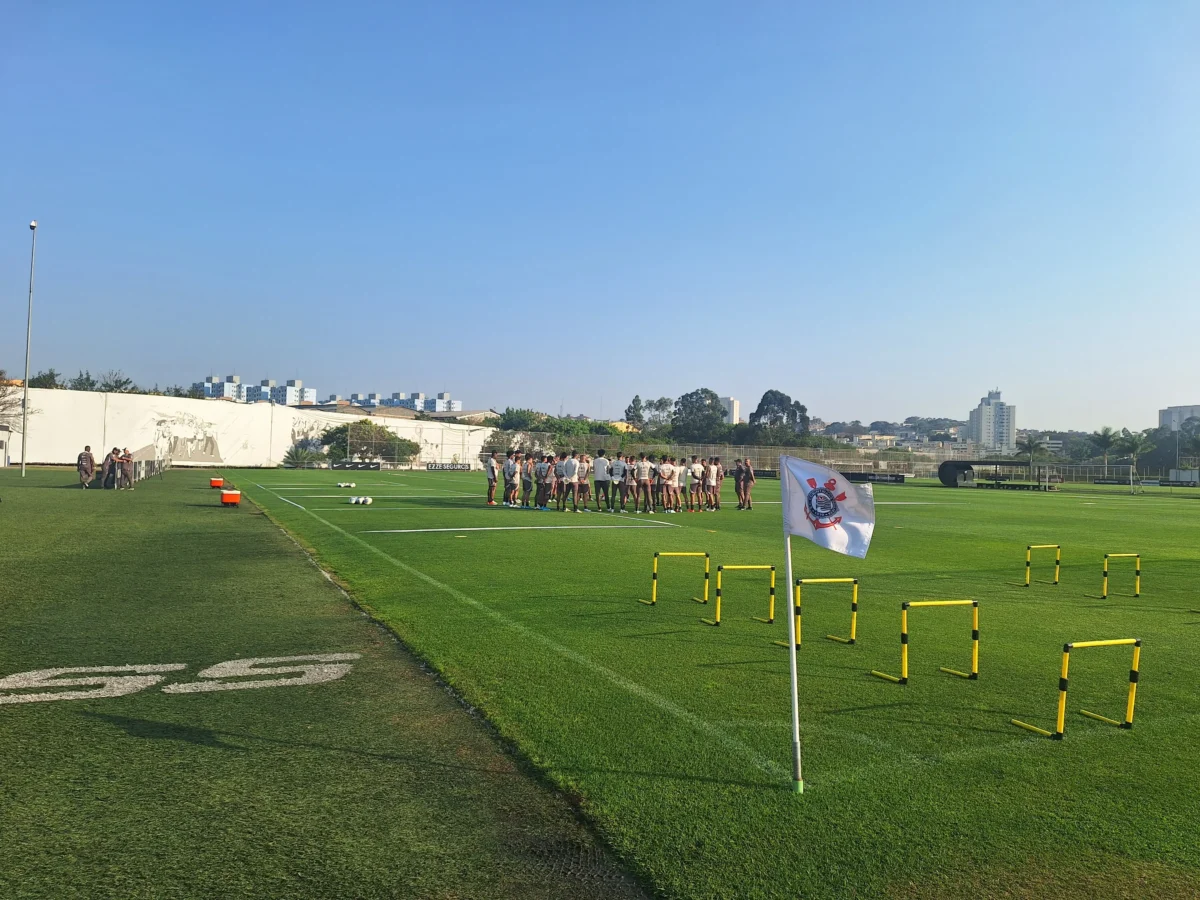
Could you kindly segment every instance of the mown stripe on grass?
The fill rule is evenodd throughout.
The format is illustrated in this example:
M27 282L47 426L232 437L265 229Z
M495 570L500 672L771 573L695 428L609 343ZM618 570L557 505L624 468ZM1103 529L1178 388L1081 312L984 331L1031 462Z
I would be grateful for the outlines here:
M347 539L365 548L394 566L522 635L539 643L562 657L575 663L693 728L707 735L763 772L784 784L791 775L784 765L762 755L716 726L638 683L627 678L584 655L514 620L461 591L397 559L388 553L309 510L303 510L310 516Z

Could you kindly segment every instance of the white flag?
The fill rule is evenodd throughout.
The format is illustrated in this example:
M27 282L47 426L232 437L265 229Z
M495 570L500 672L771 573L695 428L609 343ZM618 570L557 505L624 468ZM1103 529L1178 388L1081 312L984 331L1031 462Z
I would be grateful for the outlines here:
M866 556L875 525L875 513L872 486L852 484L838 472L810 461L788 456L780 456L784 529L785 533L805 538L821 546L842 554L862 558Z

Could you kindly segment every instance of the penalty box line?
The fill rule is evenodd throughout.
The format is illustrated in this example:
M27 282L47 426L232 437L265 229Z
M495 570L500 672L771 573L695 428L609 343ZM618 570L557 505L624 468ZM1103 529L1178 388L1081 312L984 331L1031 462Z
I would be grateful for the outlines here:
M566 659L602 677L615 686L635 696L696 730L706 734L772 778L786 780L791 774L787 767L763 755L711 723L634 681L574 650L522 624L461 591L403 562L365 540L347 531L309 510L304 510L308 515L349 540L363 547L392 565L523 636L540 644Z

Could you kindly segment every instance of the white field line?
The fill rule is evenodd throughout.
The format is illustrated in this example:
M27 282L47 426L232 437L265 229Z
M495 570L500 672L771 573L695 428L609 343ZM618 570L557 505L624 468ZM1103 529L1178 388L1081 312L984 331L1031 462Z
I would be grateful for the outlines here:
M307 511L303 506L288 499L263 487L261 484L255 483L257 487L269 493L273 493L277 498L299 509Z
M309 510L305 510L313 518L396 567L530 640L540 644L562 657L605 679L610 683L713 739L771 777L782 781L790 777L790 769L763 755L711 723L640 684L576 651L514 620L461 591L436 579L401 561L363 539L346 531Z
M503 526L481 527L409 529L368 530L357 532L363 534L398 534L446 532L450 533L496 531L560 530L597 530L640 529L669 527L672 523L648 523L644 524L582 525L538 526Z

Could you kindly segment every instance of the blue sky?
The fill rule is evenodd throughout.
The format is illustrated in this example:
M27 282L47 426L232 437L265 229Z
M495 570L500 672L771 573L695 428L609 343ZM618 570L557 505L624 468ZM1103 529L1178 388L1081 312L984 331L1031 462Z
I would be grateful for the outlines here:
M825 419L961 416L997 384L1029 427L1153 426L1160 405L1200 402L1200 7L1194 3L890 4L712 3L144 4L10 3L0 15L0 367L22 368L29 218L40 219L34 369L122 368L140 383L189 383L209 374L301 379L321 392L449 390L470 407L513 405L617 417L633 394L674 396L702 385L742 400L746 415L766 388L783 389Z

